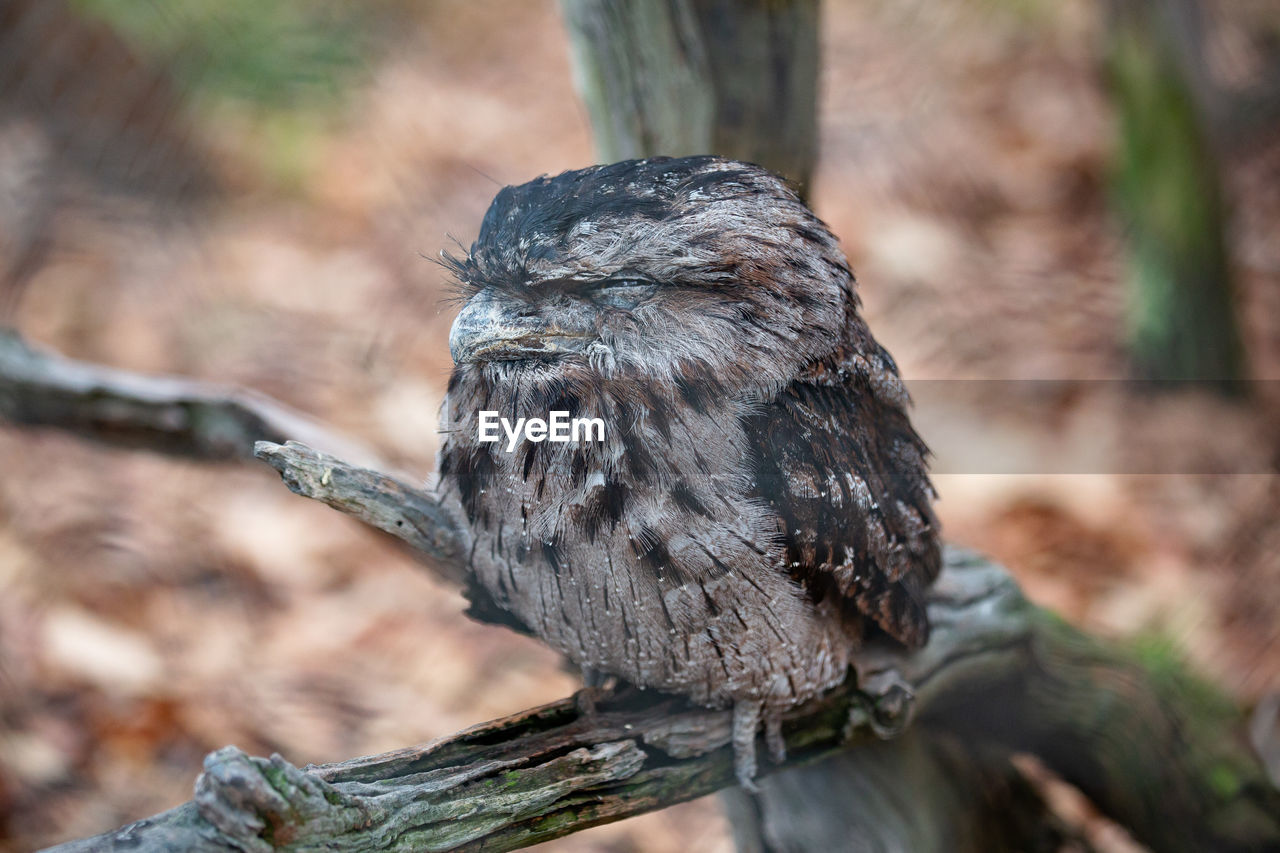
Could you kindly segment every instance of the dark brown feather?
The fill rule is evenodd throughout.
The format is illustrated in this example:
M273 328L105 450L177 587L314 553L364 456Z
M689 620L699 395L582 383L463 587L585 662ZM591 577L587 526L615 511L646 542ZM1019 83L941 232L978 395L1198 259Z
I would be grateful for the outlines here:
M854 359L850 347L816 363L746 425L756 453L756 493L777 512L787 567L816 598L835 596L853 606L891 636L910 647L923 645L929 633L922 593L939 571L940 555L930 501L933 495L925 467L927 448L911 426L899 399L883 399L874 388L872 372L892 388L900 385L891 362Z

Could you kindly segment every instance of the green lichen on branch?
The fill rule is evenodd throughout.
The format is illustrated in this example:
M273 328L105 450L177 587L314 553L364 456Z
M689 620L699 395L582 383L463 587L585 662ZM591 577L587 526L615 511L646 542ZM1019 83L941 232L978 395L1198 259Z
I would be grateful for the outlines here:
M1156 852L1265 850L1280 847L1280 797L1247 745L1236 736L1243 724L1234 707L1186 699L1186 681L1162 666L1149 673L1132 653L1084 634L1027 601L1006 571L976 555L949 548L943 573L930 592L931 643L911 655L887 644L869 643L858 655L856 679L786 716L783 727L789 759L783 768L761 760L761 783L767 790L813 779L789 771L820 760L838 762L845 777L892 788L885 774L907 774L907 788L927 794L936 809L894 815L892 801L841 799L844 824L883 834L901 849L991 850L989 824L1000 815L984 811L970 788L1009 779L1011 754L1032 753L1061 778L1085 792L1099 809ZM471 729L432 745L301 770L278 758L251 758L232 748L211 755L194 803L112 834L58 848L62 851L291 850L511 850L733 787L729 711L691 707L684 699L624 689L594 702L594 712L572 698ZM395 479L292 443L258 448L294 489L366 520L412 545L420 539L440 553L464 553L445 513L433 515L433 496ZM439 529L398 523L412 504Z

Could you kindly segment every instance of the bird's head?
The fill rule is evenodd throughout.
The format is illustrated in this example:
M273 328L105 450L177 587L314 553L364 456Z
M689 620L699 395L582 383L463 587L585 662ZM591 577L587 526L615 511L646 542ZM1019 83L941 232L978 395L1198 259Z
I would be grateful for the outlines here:
M510 374L674 382L709 377L730 388L781 386L805 363L833 351L856 304L850 270L831 233L784 181L760 167L714 157L641 159L569 172L501 190L486 213L478 237L464 258L444 257L467 299L449 334L454 364Z

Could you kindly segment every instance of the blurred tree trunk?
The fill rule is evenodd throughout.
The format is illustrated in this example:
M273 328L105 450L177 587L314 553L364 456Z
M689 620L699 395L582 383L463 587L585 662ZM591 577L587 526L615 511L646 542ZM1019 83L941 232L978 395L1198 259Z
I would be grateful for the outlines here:
M1113 181L1114 203L1128 235L1128 344L1137 371L1142 377L1165 380L1205 380L1225 390L1238 389L1245 372L1243 351L1235 311L1224 228L1225 205L1205 112L1208 79L1199 45L1201 24L1195 0L1112 0L1108 33L1109 73L1119 118L1118 148Z
M719 792L739 853L802 853L837 850L843 853L879 853L883 851L910 851L914 853L1034 853L1065 850L1092 853L1082 835L1053 816L1040 793L1009 762L991 754L983 761L974 760L973 750L952 738L913 730L890 742L870 744L856 754L838 753L813 765L779 771L760 780L761 794L753 795L740 788L727 788Z
M30 169L14 169L17 179L0 200L0 325L14 324L23 293L57 248L61 218L69 211L119 219L144 212L146 224L170 224L185 210L218 193L222 181L203 144L193 136L179 90L167 69L139 54L112 27L65 0L0 0L0 130L28 123L39 132ZM127 209L118 204L129 198L146 202L141 210Z
M600 159L608 161L661 154L677 156L712 153L758 163L788 178L804 191L810 179L816 156L816 108L818 65L818 0L672 0L642 4L616 0L561 0L571 42L577 88L588 108Z

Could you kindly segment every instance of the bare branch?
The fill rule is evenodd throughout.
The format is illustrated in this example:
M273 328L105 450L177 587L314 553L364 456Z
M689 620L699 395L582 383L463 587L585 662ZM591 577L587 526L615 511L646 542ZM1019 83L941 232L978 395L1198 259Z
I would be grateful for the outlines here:
M111 834L54 848L61 851L102 850L242 850L301 849L322 845L329 850L509 850L694 798L734 785L730 712L693 707L680 698L628 689L598 700L591 712L572 698L493 722L426 746L299 770L278 757L253 758L230 746L207 757L193 803ZM916 706L928 713L975 670L1004 666L1010 640L1028 629L1026 620L1008 620L1009 614L1033 612L1003 570L958 554L931 607L943 626L925 653L906 658L886 648L870 652L861 691L850 684L788 715L783 726L792 765L805 764L854 743L892 736L905 728ZM908 683L927 685L915 698ZM969 625L978 625L985 639L977 639ZM764 761L763 774L776 769Z
M1028 603L1003 568L952 548L941 578L930 593L931 641L912 656L874 642L860 652L857 679L788 715L783 724L791 767L806 764L856 744L897 736L915 719L914 731L960 744L974 767L1004 766L1013 751L1031 751L1156 851L1258 849L1259 842L1280 839L1280 798L1247 748L1224 734L1239 722L1233 709L1202 707L1179 701L1176 687L1153 682L1135 663ZM729 712L692 707L679 698L630 690L598 700L592 713L572 698L478 727L427 746L299 770L278 757L256 759L230 747L209 756L193 803L122 830L55 849L66 851L101 850L510 850L704 795L733 785ZM352 514L430 555L432 566L462 565L463 540L436 498L385 475L354 467L298 444L260 444L257 453L280 471L291 489ZM905 833L931 817L912 813L911 820L887 821L869 805L846 804L851 824L901 827ZM880 752L867 760L882 772L895 759ZM932 784L947 784L936 764L926 764ZM763 775L778 769L764 762Z
M970 824L963 846L948 832L959 821L979 822L983 798L966 789L1007 771L1011 753L1031 752L1154 851L1255 850L1280 843L1280 797L1242 738L1240 716L1230 705L1188 700L1185 680L1152 677L1127 657L1028 603L1004 569L973 555L950 548L941 578L930 592L931 641L914 655L874 642L859 652L857 678L784 718L789 769L821 759L839 762L845 792L867 783L876 791L920 792L911 802L937 805L920 811L889 798L840 796L847 826L867 827L894 849L994 850ZM53 848L60 851L297 850L510 850L733 787L729 712L693 707L680 698L626 689L590 704L573 698L487 724L425 746L300 770L279 757L257 759L230 746L208 756L192 802L109 834ZM300 444L262 443L256 449L295 492L331 505L401 539L443 578L465 578L465 539L435 496L384 474L352 466ZM812 804L825 795L803 786L820 776L786 773L762 761L761 817L798 790ZM879 749L870 744L902 733L910 725L909 735ZM895 771L903 774L896 787L884 783ZM924 837L950 846L921 846Z
M0 328L0 418L22 425L58 427L109 444L143 448L156 452L210 460L250 459L255 440L302 440L357 462L376 465L377 455L357 442L332 433L304 415L260 393L234 387L171 376L150 376L69 359L28 345L16 331Z
M464 541L456 522L432 494L408 485L393 477L374 470L352 466L335 457L315 450L299 442L290 441L282 445L259 440L254 447L254 454L277 470L290 490L300 495L320 501L400 539L440 577L455 584L465 584Z

